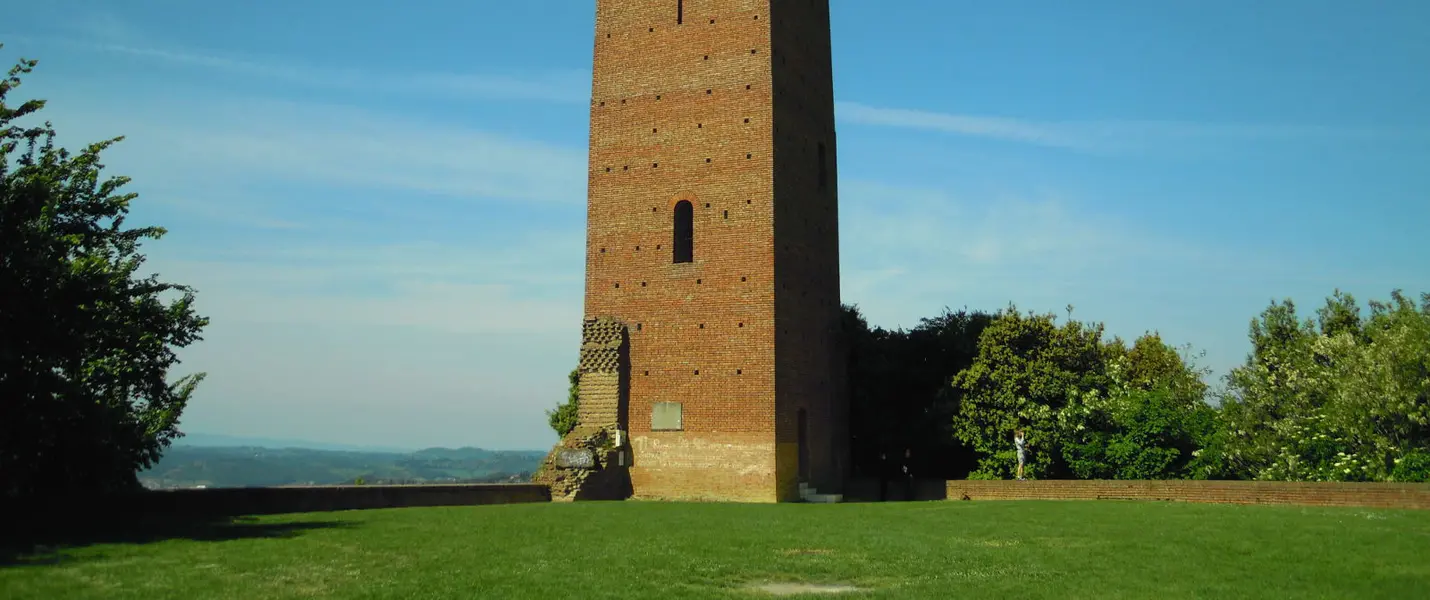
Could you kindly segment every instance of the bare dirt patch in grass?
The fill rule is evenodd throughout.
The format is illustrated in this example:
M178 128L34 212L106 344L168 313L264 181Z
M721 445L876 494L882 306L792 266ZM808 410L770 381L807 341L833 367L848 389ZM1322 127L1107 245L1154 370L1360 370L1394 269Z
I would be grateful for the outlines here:
M796 556L817 555L824 556L831 555L835 552L830 549L802 548L796 549L787 549L781 552L787 556Z
M776 596L789 596L811 594L837 594L858 592L866 590L852 586L840 584L826 584L781 582L750 583L745 586L745 590Z

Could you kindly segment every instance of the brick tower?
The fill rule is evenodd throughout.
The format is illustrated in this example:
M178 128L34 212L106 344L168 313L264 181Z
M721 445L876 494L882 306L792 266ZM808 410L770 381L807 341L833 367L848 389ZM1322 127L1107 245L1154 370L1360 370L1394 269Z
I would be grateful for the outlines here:
M629 373L623 412L630 453L629 474L634 497L769 502L799 500L801 482L822 492L840 492L847 463L847 395L837 336L840 315L835 138L828 0L597 0L591 116L585 317L623 322L629 333Z

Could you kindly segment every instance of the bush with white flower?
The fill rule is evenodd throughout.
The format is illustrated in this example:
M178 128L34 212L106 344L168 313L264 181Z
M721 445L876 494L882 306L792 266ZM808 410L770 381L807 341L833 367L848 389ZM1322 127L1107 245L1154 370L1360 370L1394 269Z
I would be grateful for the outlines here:
M1229 392L1220 414L1225 433L1222 475L1242 478L1305 481L1381 481L1395 479L1396 459L1430 447L1430 294L1423 295L1420 308L1396 291L1389 303L1371 302L1371 317L1363 320L1353 298L1337 291L1313 320L1297 321L1291 301L1272 305L1252 326L1253 353L1246 364L1228 374Z

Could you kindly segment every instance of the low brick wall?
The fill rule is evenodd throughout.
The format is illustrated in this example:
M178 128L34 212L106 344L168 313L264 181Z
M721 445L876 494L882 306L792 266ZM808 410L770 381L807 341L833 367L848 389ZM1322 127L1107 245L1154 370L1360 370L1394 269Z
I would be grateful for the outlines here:
M36 506L6 506L6 513L14 517L29 515L36 517L61 516L66 520L86 519L103 521L143 516L222 517L250 515L429 506L450 506L550 502L550 492L547 486L531 484L464 484L460 485L403 485L221 488L148 491L109 497L75 498L48 501Z
M1131 481L1085 480L1000 481L957 480L945 482L948 500L1123 500L1171 501L1240 504L1278 504L1388 508L1397 509L1430 509L1430 484L1398 483L1336 483L1233 481Z
M430 506L451 506L544 502L550 501L549 487L531 484L469 484L461 485L324 486L163 490L133 495L134 509L148 513L237 516L244 515Z

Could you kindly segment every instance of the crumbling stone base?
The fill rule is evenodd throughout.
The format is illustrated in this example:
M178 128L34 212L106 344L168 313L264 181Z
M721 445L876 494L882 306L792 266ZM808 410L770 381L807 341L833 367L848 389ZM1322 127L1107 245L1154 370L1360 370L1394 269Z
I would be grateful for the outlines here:
M625 324L611 319L595 318L584 321L579 368L577 425L557 443L533 478L533 482L549 486L553 501L626 499L632 495L629 468L631 455L625 434L629 381L629 336Z
M547 457L532 481L550 487L552 501L599 500L616 500L631 497L632 490L629 473L629 450L615 447L615 436L611 429L579 426L560 441Z

